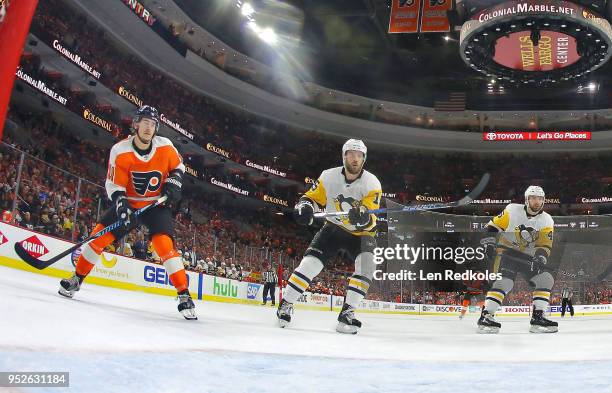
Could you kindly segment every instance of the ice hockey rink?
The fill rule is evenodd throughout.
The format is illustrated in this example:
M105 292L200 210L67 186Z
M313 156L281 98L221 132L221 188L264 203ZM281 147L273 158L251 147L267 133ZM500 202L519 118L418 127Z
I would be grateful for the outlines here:
M186 321L180 315L172 298L86 284L74 299L65 299L56 294L58 279L0 266L0 296L2 320L0 327L0 369L15 371L70 371L70 388L25 388L21 391L133 392L138 391L167 392L324 392L341 390L353 392L457 392L470 390L498 392L530 391L547 392L612 392L612 317L579 317L561 320L559 334L529 334L527 318L502 318L502 332L497 335L477 335L473 316L464 320L447 317L360 314L365 326L357 335L341 335L334 331L336 314L331 312L296 310L293 326L284 330L276 327L275 308L210 302L197 302L199 321Z

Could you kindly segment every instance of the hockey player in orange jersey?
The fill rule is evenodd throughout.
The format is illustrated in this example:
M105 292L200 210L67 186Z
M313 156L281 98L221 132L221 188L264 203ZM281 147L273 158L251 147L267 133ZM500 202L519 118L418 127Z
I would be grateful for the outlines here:
M148 227L152 243L178 293L179 302L178 309L186 319L197 319L194 303L189 294L187 276L180 256L174 246L173 239L174 232L171 207L180 201L184 166L180 155L169 139L156 135L159 128L159 118L157 109L147 105L140 107L134 117L132 126L134 134L114 145L111 150L106 181L106 191L113 204L93 230L92 235L121 218L124 225L84 245L76 266L76 271L72 277L61 280L59 294L72 298L99 259L103 249L115 240L123 237L139 223ZM163 196L167 196L167 202L149 210L137 218L132 216L133 211L153 203Z
M484 300L485 288L489 283L485 280L464 280L463 284L466 288L463 295L462 306L459 318L463 319L469 307L474 299L477 303L480 308L484 305Z

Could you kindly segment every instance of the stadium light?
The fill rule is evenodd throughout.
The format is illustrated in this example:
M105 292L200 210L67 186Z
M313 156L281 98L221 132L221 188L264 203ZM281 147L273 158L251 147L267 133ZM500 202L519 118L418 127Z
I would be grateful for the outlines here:
M241 9L241 14L246 17L248 17L252 15L255 11L253 7L252 7L250 3L245 2L242 6Z
M278 38L276 34L272 28L269 27L264 29L259 32L259 36L262 40L263 41L271 45L277 44Z
M249 21L247 25L249 29L256 33L259 33L261 29L260 28L255 21Z

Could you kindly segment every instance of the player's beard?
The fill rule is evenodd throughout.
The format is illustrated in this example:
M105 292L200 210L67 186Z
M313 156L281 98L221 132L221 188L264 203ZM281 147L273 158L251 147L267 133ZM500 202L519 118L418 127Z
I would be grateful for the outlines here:
M543 203L542 205L538 206L540 207L534 208L534 206L530 205L531 210L537 213L538 212L540 212L543 208Z
M539 214L543 209L544 205L543 203L539 208L540 209L534 209L534 208L531 203L527 202L530 212L528 213L535 215Z
M346 171L352 175L358 175L361 171L363 167L363 164L356 168L351 165L347 162L345 160L344 166Z

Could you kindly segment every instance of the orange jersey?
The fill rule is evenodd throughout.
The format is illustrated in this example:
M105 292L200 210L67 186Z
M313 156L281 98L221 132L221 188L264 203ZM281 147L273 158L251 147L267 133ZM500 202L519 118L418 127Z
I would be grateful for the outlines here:
M132 144L134 136L130 136L114 145L111 150L107 176L105 184L108 197L112 199L112 194L118 191L125 192L130 205L137 210L156 201L161 195L162 185L170 171L177 169L184 173L185 168L180 154L169 139L159 136L155 136L152 141L153 146L149 154L142 156L137 153Z
M472 281L468 280L464 280L463 283L466 286L465 293L471 295L479 295L484 293L484 287L486 286L487 282L486 280L476 280Z

